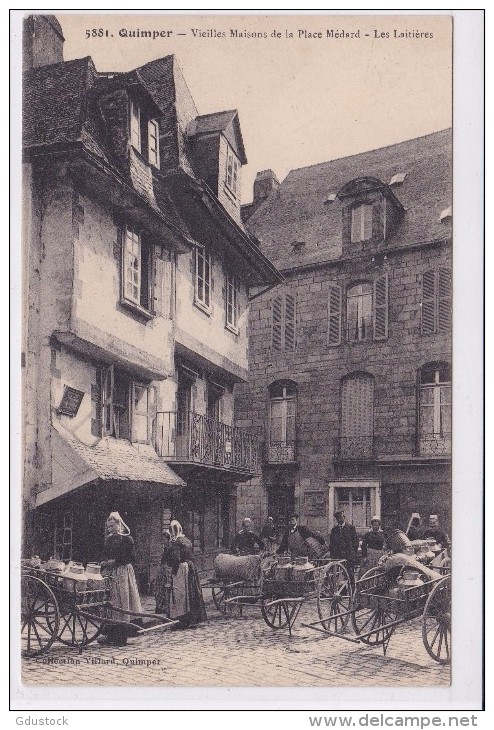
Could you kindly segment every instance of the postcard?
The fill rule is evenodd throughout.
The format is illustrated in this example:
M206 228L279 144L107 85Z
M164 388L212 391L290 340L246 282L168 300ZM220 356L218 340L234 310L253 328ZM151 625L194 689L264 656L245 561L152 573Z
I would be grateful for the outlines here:
M461 20L444 13L157 13L31 12L22 16L22 295L21 316L22 532L19 556L21 594L20 684L17 697L46 698L74 688L93 698L189 688L291 689L292 697L360 697L364 704L373 693L451 704L465 640L455 621L465 610L461 592L470 538L460 516L482 513L482 488L477 475L466 499L452 466L464 463L453 414L466 388L456 344L464 327L460 307L469 272L464 267L464 218L453 216L453 155L463 143L453 134L453 43L462 41ZM481 636L471 631L474 670L465 696L470 703L481 682ZM471 587L471 623L481 615L481 559ZM475 266L481 259L482 239L476 226L469 250ZM481 533L471 538L481 551Z

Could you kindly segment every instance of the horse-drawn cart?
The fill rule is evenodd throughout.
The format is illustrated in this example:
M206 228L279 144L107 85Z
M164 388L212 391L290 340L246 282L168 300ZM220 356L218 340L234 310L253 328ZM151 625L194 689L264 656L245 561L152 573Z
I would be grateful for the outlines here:
M177 622L155 614L130 612L111 604L111 578L105 578L101 586L95 589L81 589L81 585L62 574L28 566L22 568L21 583L21 649L24 656L35 656L47 651L55 641L76 648L81 652L83 647L95 640L105 629L108 625L123 625L129 634L135 636L152 630L172 628ZM130 620L123 620L127 616Z

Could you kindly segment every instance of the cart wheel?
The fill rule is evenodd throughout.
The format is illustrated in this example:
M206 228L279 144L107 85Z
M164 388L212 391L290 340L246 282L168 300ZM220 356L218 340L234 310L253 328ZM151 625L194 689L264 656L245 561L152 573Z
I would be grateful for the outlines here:
M359 602L359 581L357 581L355 592L353 599L353 610L351 616L353 629L357 636L371 632L369 636L359 639L364 643L370 646L379 646L388 642L395 628L381 628L396 618L395 614L387 608L378 607L360 607ZM382 566L377 566L372 568L363 575L360 580L369 578L378 573L382 573Z
M289 616L286 611L285 604L279 603L269 606L270 600L267 601L263 600L261 606L261 610L262 616L267 625L274 629L281 629L286 627L289 623Z
M49 649L57 637L60 617L56 598L50 587L39 578L32 576L22 576L21 583L21 643L22 653L27 656L36 656Z
M81 615L76 606L68 604L63 605L60 601L59 607L60 609L60 622L58 634L58 640L66 646L77 647L83 647L96 639L100 634L104 627L108 612L106 606L91 607L91 616L85 615Z
M328 565L328 569L323 573L318 587L317 606L319 617L321 619L323 628L336 633L343 630L347 626L349 619L349 613L345 616L338 616L336 615L350 611L352 599L352 593L350 579L347 569L342 563L333 563Z
M212 588L212 596L214 604L218 611L219 611L225 615L230 615L239 612L240 608L236 603L225 603L226 600L241 595L238 587L234 588L230 588L227 586L220 585L222 586L216 586Z
M429 655L437 662L441 664L449 664L451 659L450 651L451 647L450 641L451 631L451 593L450 576L445 576L432 590L426 602L422 618L422 635L424 645Z

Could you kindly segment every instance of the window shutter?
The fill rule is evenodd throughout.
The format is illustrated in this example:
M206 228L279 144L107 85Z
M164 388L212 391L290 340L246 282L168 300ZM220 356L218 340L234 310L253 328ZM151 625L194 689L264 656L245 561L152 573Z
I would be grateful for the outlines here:
M343 382L342 387L341 420L341 435L346 438L351 437L368 437L373 435L373 411L374 389L374 381L372 377L363 375L357 375L346 378Z
M341 344L341 314L342 292L340 286L335 285L331 287L330 285L328 303L328 344L333 346Z
M382 340L388 338L388 274L383 275L374 281L374 319L373 324L375 340Z
M440 269L438 272L438 332L445 332L449 331L451 324L451 272L447 269Z
M157 415L157 392L156 387L150 386L148 389L148 437L151 443L155 443L155 426Z
M113 403L114 381L114 369L112 365L103 371L102 376L102 435L107 436L113 434Z
M282 296L278 296L272 299L272 346L273 350L280 351L282 350L282 306L283 300Z
M351 242L357 242L361 240L361 235L360 231L361 227L361 207L357 207L352 209L351 214Z
M295 319L296 315L295 296L286 293L285 298L285 311L284 334L284 350L291 351L295 350Z
M422 302L421 325L422 334L430 334L436 332L435 303L435 293L436 289L435 284L435 270L428 270L423 273L422 278Z
M155 247L153 278L153 303L154 301L153 310L158 315L166 315L165 309L166 295L164 270L165 272L165 263L161 257L161 251L159 247Z

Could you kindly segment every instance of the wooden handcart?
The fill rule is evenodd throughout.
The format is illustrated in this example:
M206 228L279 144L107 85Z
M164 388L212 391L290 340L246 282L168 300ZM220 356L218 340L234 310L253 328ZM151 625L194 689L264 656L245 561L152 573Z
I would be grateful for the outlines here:
M156 629L168 629L178 623L160 615L127 611L111 604L111 578L105 578L103 587L95 590L78 590L75 581L71 589L66 586L71 583L61 574L47 571L32 567L22 569L21 580L21 647L23 655L32 657L45 652L57 641L68 646L78 648L79 652L101 634L108 625L123 625L131 635L136 636ZM131 621L124 621L123 616L129 616Z
M349 609L338 614L328 612L317 621L306 625L311 628L329 635L373 647L381 646L385 655L390 640L397 627L414 619L421 617L422 640L425 648L432 659L441 664L449 664L451 657L451 590L450 575L438 575L417 586L399 589L391 573L382 566L370 570L357 582L352 603ZM354 634L343 632L350 618Z
M294 625L303 604L310 599L317 599L317 608L320 619L324 615L341 616L347 612L351 604L352 595L350 578L344 562L325 558L311 562L315 563L314 567L301 571L292 570L288 578L279 580L275 565L264 576L261 609L263 619L273 630L288 627L290 637ZM340 625L346 619L340 618Z

